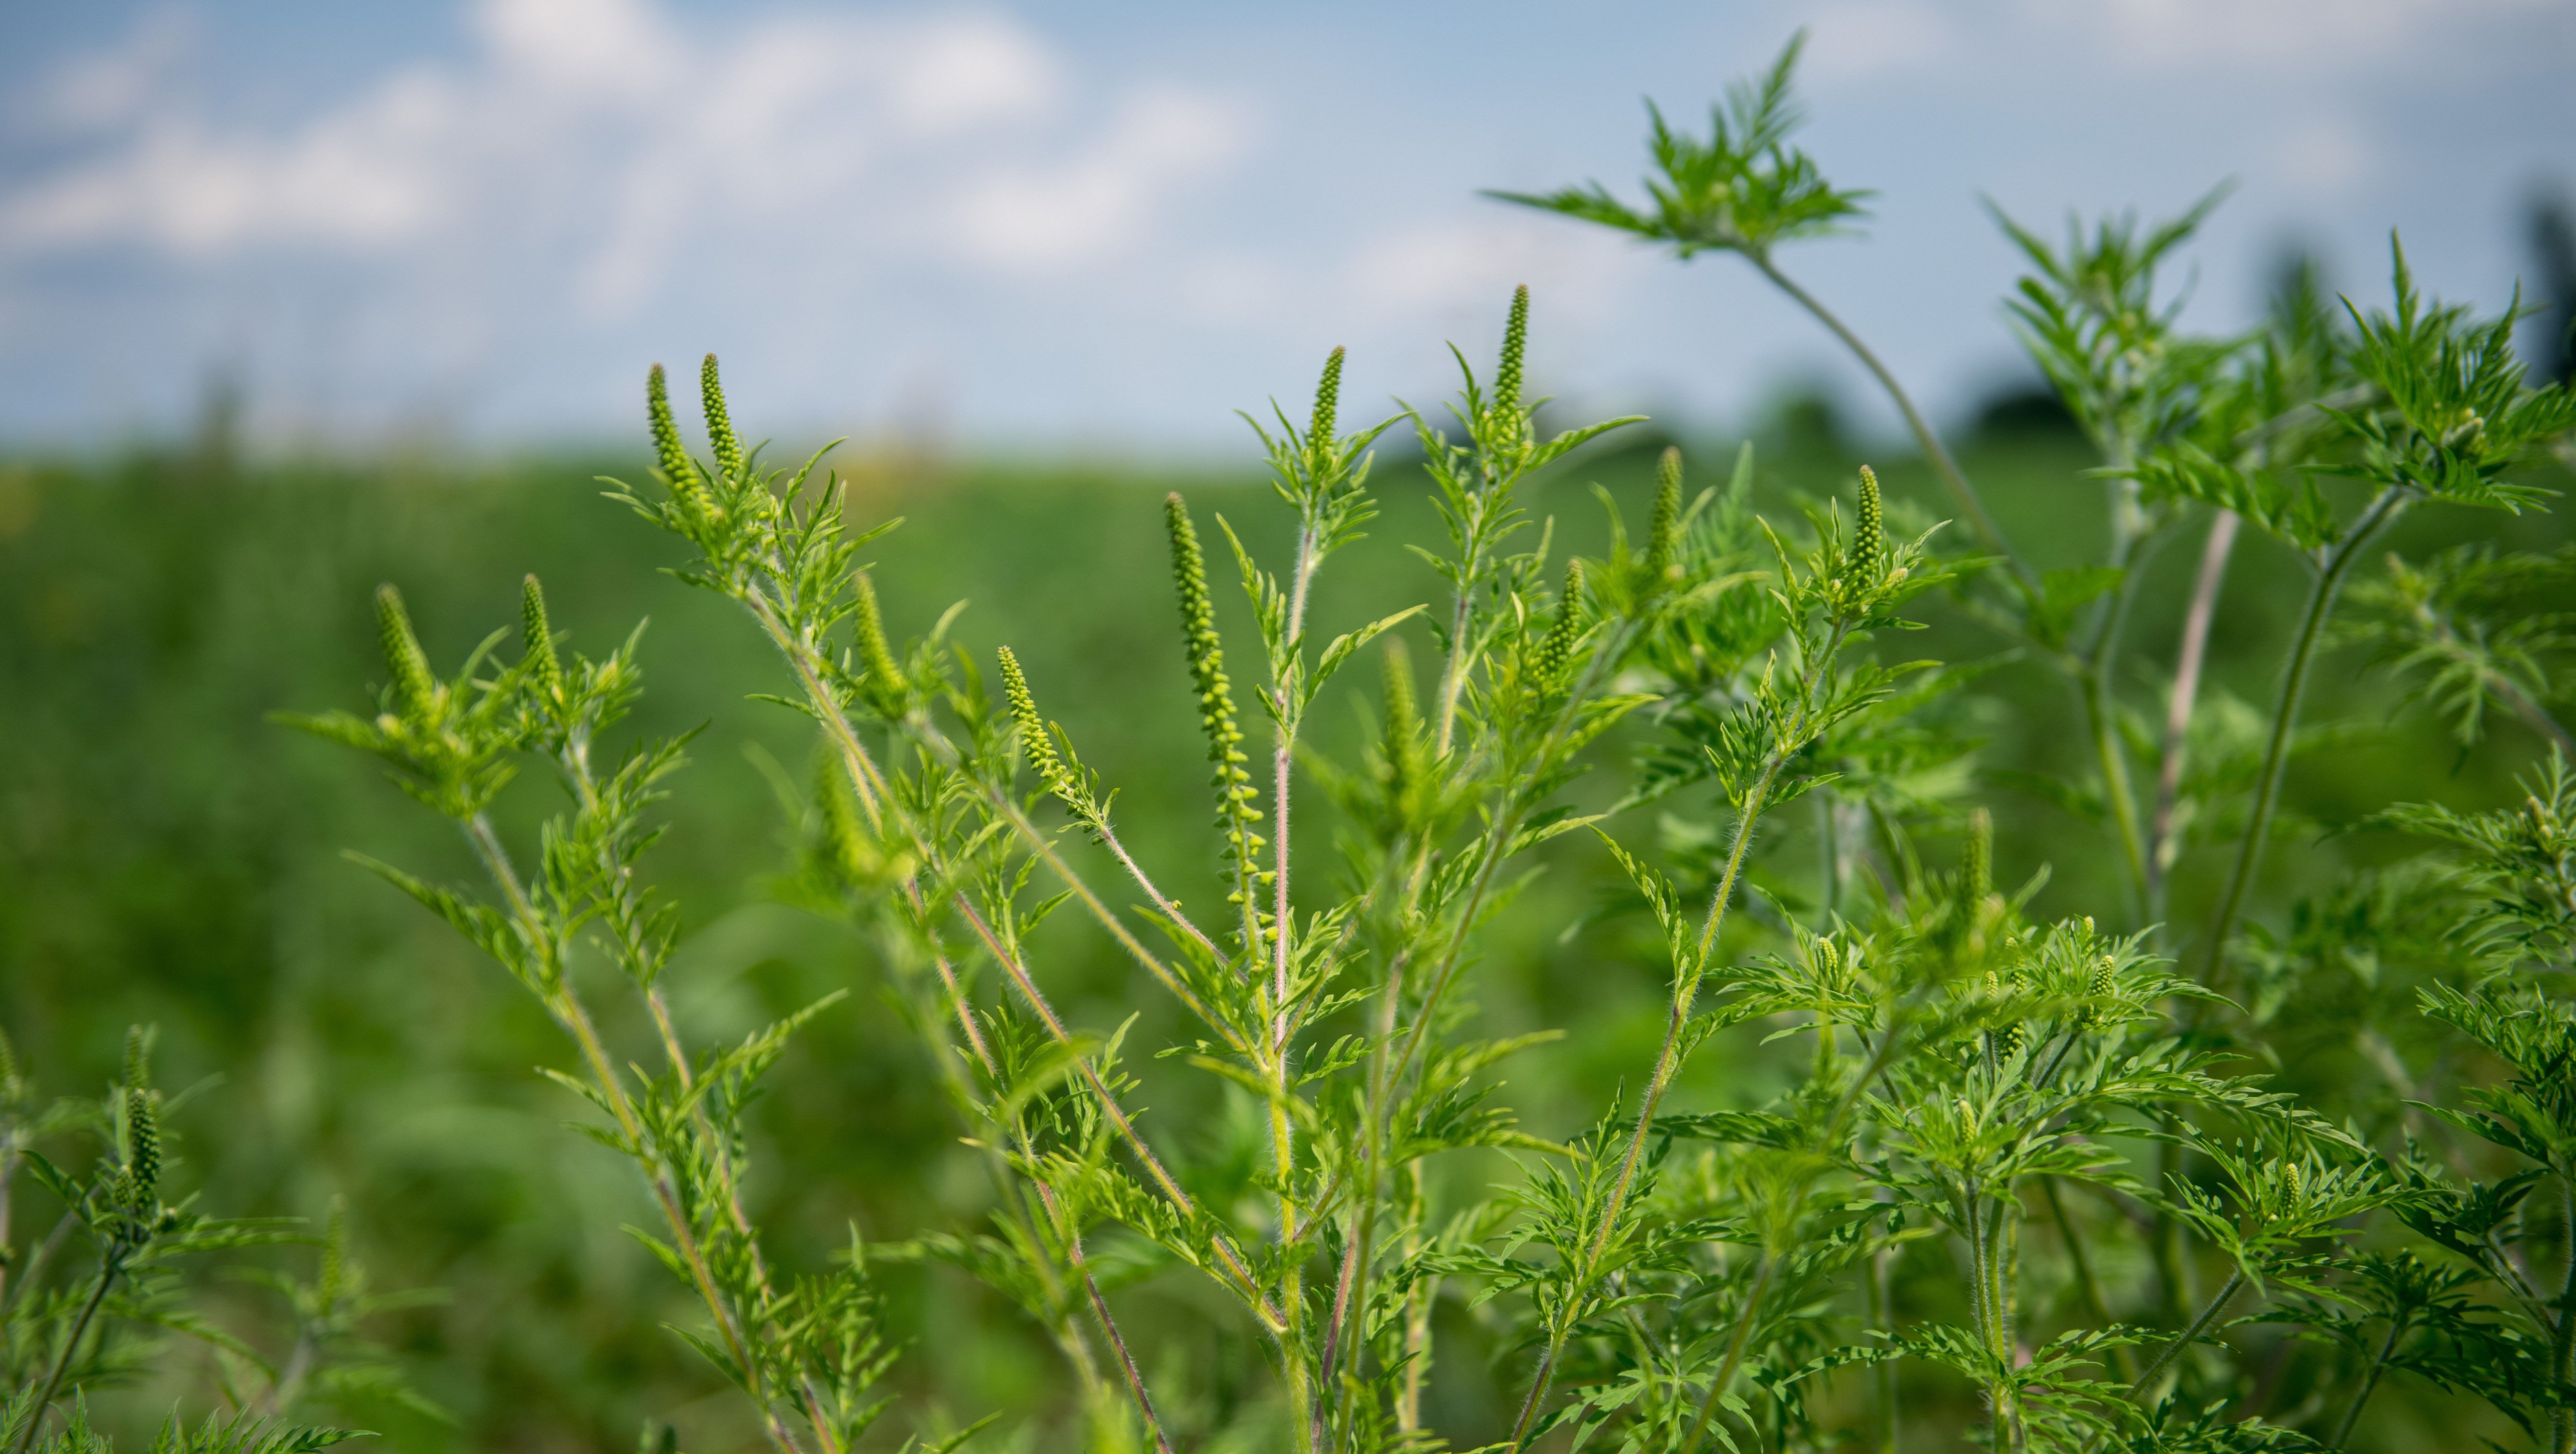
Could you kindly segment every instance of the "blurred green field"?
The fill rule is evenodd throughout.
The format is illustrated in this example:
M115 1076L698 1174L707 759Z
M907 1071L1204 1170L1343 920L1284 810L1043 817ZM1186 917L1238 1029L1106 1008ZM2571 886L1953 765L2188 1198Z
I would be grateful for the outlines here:
M389 1405L344 1411L403 1450L624 1448L647 1415L678 1423L685 1448L729 1448L741 1416L714 1375L660 1325L693 1318L679 1289L618 1229L643 1203L626 1166L560 1129L577 1105L532 1071L565 1055L537 1008L443 925L346 860L343 848L463 878L464 850L358 757L272 725L270 711L359 705L381 675L366 598L379 580L400 584L435 659L449 663L513 616L520 573L543 576L559 627L596 653L648 616L641 733L702 727L654 868L690 916L674 989L697 1024L747 1027L837 987L857 991L797 1042L761 1111L760 1219L788 1236L787 1261L821 1257L854 1225L880 1244L971 1217L986 1194L862 943L773 899L786 822L773 780L803 781L814 745L805 720L750 697L779 687L777 664L732 608L655 572L677 560L673 540L600 497L593 475L642 473L635 454L450 463L432 457L247 465L204 450L0 464L0 1020L48 1090L90 1093L110 1079L128 1023L159 1025L165 1086L212 1080L177 1116L176 1179L220 1213L319 1216L342 1195L376 1286L445 1288L445 1303L385 1316L376 1331L451 1425ZM1277 514L1246 449L1240 471L1083 462L943 465L857 456L856 514L908 520L873 552L894 630L917 634L962 597L956 637L982 654L1007 641L1120 800L1133 845L1193 899L1213 889L1186 876L1203 826L1195 737L1156 512L1169 488L1272 545ZM1541 1135L1586 1123L1653 1053L1664 972L1627 917L1598 848L1561 838L1477 977L1474 1000L1499 1029L1565 1029L1563 1053L1517 1062L1506 1097ZM2348 648L2321 673L2307 716L2365 723L2296 762L2273 869L2283 894L2398 849L2373 834L2322 836L2395 798L2492 806L2538 746L2511 722L2474 758ZM2004 881L2052 868L2040 912L2118 914L2114 864L2083 823L2011 785L2011 771L2083 776L2080 717L2054 676L2004 661L1977 733ZM1008 1307L954 1271L889 1272L914 1353L896 1374L966 1420L996 1409L1043 1430L1064 1397L1051 1353ZM1963 462L2041 567L2093 559L2100 511L2081 442L2043 427L1981 434ZM1330 631L1437 594L1437 579L1401 546L1436 531L1419 473L1396 461L1375 479L1386 511L1328 578L1320 625ZM1170 1360L1181 1428L1223 1423L1226 1403L1262 1393L1203 1377L1249 1336L1174 1274L1117 1294L1141 1344ZM2264 707L2305 576L2276 546L2248 537L2236 555L2211 666L2216 687ZM1098 1030L1166 1013L1142 979L1070 916L1047 926L1050 987L1073 1018ZM1560 465L1533 505L1577 551L1607 538L1592 482L1641 519L1656 439L1643 434ZM1807 413L1787 415L1756 442L1765 510L1838 486L1864 456ZM1449 1311L1432 1417L1463 1448L1497 1432L1481 1325ZM2282 1033L2283 1073L2335 1117L2358 1057L2322 1002ZM2568 538L2563 518L2420 510L2385 546L2412 554L2471 537L2545 549ZM2142 662L2168 661L2198 535L2167 545L2132 628ZM1744 1104L1767 1090L1759 1055L1708 1055L1681 1092L1694 1105ZM152 1421L208 1363L187 1351L161 1380L100 1399L123 1426ZM1972 660L2000 650L1992 635L1940 602L1910 654ZM2378 1447L2436 1447L2439 1408L2408 1393L2374 1408ZM2202 919L2222 854L2186 857L2174 895L2177 922ZM258 1293L210 1274L205 1292L226 1324L258 1337ZM1879 468L1919 525L1937 502L1923 472L1896 458ZM1765 872L1789 895L1805 862L1795 828L1776 840ZM1695 478L1721 479L1736 442L1690 440ZM554 790L532 779L504 800L525 832ZM1198 1092L1148 1065L1147 1106ZM1604 916L1569 941L1556 928L1596 909Z

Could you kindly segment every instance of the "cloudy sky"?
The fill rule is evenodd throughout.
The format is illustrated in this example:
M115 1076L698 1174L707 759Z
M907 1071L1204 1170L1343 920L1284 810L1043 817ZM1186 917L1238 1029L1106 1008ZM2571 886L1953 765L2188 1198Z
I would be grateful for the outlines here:
M936 426L977 448L1204 449L1233 441L1232 409L1301 389L1330 345L1350 345L1356 391L1429 399L1444 386L1442 340L1489 350L1511 284L1537 292L1536 381L1561 395L1723 425L1805 380L1848 389L1852 375L1810 324L1723 256L1677 267L1607 235L1478 199L1478 187L1539 189L1590 177L1633 185L1645 96L1687 116L1806 28L1807 145L1838 184L1876 189L1865 235L1806 243L1783 257L1953 418L2015 373L1996 299L2015 274L1977 199L2053 228L2068 211L2176 212L2225 179L2240 184L2194 253L2192 315L2214 329L2243 320L2285 249L2313 247L2340 288L2378 297L2393 226L2436 291L2500 307L2529 263L2523 215L2536 194L2576 189L2576 4L2566 0L1558 0L1230 6L1139 0L933 5L784 0L475 0L360 6L313 0L93 4L0 4L0 444L83 445L181 425L212 369L238 373L263 432L357 441L437 430L495 444L630 433L644 364L722 352L741 413L764 433Z

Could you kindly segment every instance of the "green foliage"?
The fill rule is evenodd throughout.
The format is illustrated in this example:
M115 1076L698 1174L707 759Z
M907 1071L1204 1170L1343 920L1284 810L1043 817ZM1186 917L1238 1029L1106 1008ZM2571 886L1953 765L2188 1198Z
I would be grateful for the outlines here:
M1247 419L1272 489L1215 517L1244 596L1218 599L1193 501L1174 491L1119 562L1167 551L1182 648L1147 696L1108 650L994 644L996 688L850 479L747 447L711 356L699 372L706 456L692 454L657 366L646 380L652 475L612 494L685 559L673 573L769 648L766 701L814 755L803 777L770 759L790 851L767 892L831 930L833 986L753 1013L699 976L670 861L688 734L644 718L641 630L586 656L528 575L516 614L443 676L393 585L375 597L384 685L371 708L282 719L372 760L450 836L396 865L359 859L500 966L552 1033L581 1134L632 1173L632 1253L693 1307L672 1329L778 1454L962 1448L1000 1417L1047 1447L1349 1449L1887 1450L1968 1434L1999 1451L2345 1448L2395 1391L2463 1427L2576 1448L2576 1149L2576 786L2561 725L2565 560L2488 540L2413 554L2342 590L2417 502L2538 509L2538 462L2576 422L2564 387L2530 387L2496 318L2421 298L2397 253L2389 308L2330 309L2304 274L2255 330L2199 337L2159 284L2216 199L2159 226L2115 217L2053 244L2004 220L2031 269L2009 303L2029 352L2086 433L2082 529L2027 560L1859 336L1777 270L1773 249L1858 213L1792 140L1795 44L1693 137L1654 117L1647 207L1594 188L1510 198L1696 253L1734 251L1817 315L1890 388L1973 539L1858 462L1738 453L1723 484L1699 489L1679 448L1636 460L1594 531L1540 512L1550 478L1617 462L1620 420L1542 430L1528 289L1449 405L1343 431L1345 353L1328 354L1309 405ZM99 1449L88 1398L140 1370L152 1326L215 1343L227 1411L165 1426L155 1449L297 1450L345 1436L286 1424L298 1403L410 1397L362 1325L405 1301L371 1293L335 1213L311 1278L252 1269L290 1317L284 1354L194 1313L173 1272L183 1259L289 1236L173 1203L175 1130L140 1034L103 1099L42 1105L0 1044L0 1192L23 1165L63 1228L7 1266L8 1454ZM2362 728L2301 718L2318 658L2353 643L2415 682L2470 768L2548 745L2500 803L2426 773L2302 805L2381 860L2347 880L2291 871L2273 835L2292 759ZM790 1202L785 1189L865 1147L881 1108L827 1097L828 1150L769 1132L795 1048L863 1018L907 1038L858 1070L925 1089L948 1159L890 1236L860 1234L882 1205ZM2270 618L2219 596L2242 521L2303 598L2265 710L2199 681L2204 658ZM1071 1404L951 1411L935 1394L953 1329L1007 1316ZM1588 999L1646 995L1651 1019L1521 999L1496 965L1552 935ZM2058 887L1998 788L2027 788L2106 849ZM1353 565L1379 520L1405 519L1416 576ZM2208 527L2188 590L2157 570L2159 548ZM1373 445L1411 422L1420 472L1375 471ZM37 1148L86 1134L107 1151L82 1175ZM540 820L523 777L562 793ZM1120 572L1077 559L1084 593Z

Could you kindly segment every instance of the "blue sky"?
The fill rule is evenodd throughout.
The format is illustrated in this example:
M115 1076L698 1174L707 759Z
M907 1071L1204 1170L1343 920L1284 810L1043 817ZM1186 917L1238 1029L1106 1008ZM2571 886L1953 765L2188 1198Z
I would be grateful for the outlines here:
M1536 290L1535 382L1577 402L1725 426L1807 380L1865 397L1815 328L1724 256L1678 266L1604 234L1479 200L1475 190L1635 178L1644 96L1688 116L1806 27L1807 145L1839 184L1877 190L1864 236L1803 243L1782 260L1867 334L1937 410L1955 417L2017 371L1998 301L2016 270L1977 199L2052 228L2069 210L2175 212L2226 178L2240 184L2192 254L2190 315L2212 329L2243 321L2285 248L2317 249L2337 287L2379 297L2392 226L2433 290L2497 308L2529 265L2522 215L2536 192L2576 185L2576 5L2563 0L1972 0L1192 5L1101 0L958 6L660 0L146 4L0 7L0 443L82 446L181 425L211 367L238 370L261 434L357 443L429 433L494 445L631 434L643 365L723 353L741 414L763 433L935 429L970 448L1231 449L1234 409L1302 390L1328 347L1350 345L1354 393L1432 399L1446 386L1444 340L1489 350L1511 284Z

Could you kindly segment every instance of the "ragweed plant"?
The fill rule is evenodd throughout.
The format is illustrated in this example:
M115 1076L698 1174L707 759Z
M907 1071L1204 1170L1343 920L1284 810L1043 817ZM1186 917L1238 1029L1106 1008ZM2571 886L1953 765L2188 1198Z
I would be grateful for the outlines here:
M176 1190L168 1117L190 1094L167 1095L152 1083L152 1030L138 1026L128 1033L118 1077L102 1098L40 1100L32 1074L0 1035L0 1276L0 1366L10 1393L0 1404L0 1448L11 1454L104 1454L109 1446L89 1422L86 1393L132 1383L163 1362L169 1333L202 1345L226 1364L225 1404L193 1427L173 1408L152 1447L167 1454L303 1454L361 1436L355 1431L291 1422L312 1405L369 1393L437 1414L359 1334L359 1321L391 1304L363 1294L363 1273L348 1259L346 1222L333 1215L317 1284L302 1285L255 1267L238 1269L291 1291L299 1303L292 1353L281 1366L211 1317L180 1286L182 1269L217 1252L310 1240L292 1219L210 1218ZM22 1170L60 1209L44 1235L22 1243L10 1233L11 1181ZM101 1153L86 1169L61 1167L40 1148L76 1137L95 1140Z
M2445 845L2273 933L2260 872L2319 651L2364 630L2399 671L2430 671L2466 745L2496 711L2559 743L2556 616L2508 614L2558 565L2473 552L2396 568L2338 633L2343 587L2417 504L2539 509L2528 465L2576 422L2567 391L2528 385L2497 319L2422 299L2397 252L2390 305L2330 305L2305 285L2243 336L2196 337L2158 281L2207 208L2152 228L2115 218L2054 243L2006 221L2032 271L2007 306L2095 452L2107 554L2046 572L2026 563L1886 367L1780 268L1778 252L1860 213L1793 144L1792 50L1694 136L1655 118L1648 206L1594 188L1517 199L1696 254L1736 253L1816 314L1891 391L1948 491L1949 523L1885 498L1870 467L1791 481L1800 510L1762 514L1751 451L1713 488L1665 453L1642 521L1610 511L1604 549L1569 557L1534 494L1576 449L1632 420L1542 429L1526 289L1507 305L1500 354L1448 407L1350 427L1337 349L1305 406L1250 419L1270 483L1288 547L1176 493L1161 511L1174 614L1166 709L1200 733L1189 835L1130 834L1123 784L1049 711L1090 684L1082 663L960 645L956 619L878 590L890 522L867 527L822 454L775 468L740 433L712 357L698 375L704 451L690 447L658 367L645 390L653 471L613 495L685 549L680 578L731 603L781 668L775 700L814 728L816 771L793 790L791 901L856 929L939 1085L989 1194L978 1222L896 1229L807 1271L777 1267L746 1105L822 1000L733 1045L710 1045L664 990L682 929L646 858L686 744L620 734L642 681L637 637L596 659L568 649L532 577L508 626L441 674L389 585L376 601L387 680L372 709L293 720L380 760L482 865L473 888L370 863L508 970L562 1031L589 1136L633 1164L657 1221L636 1235L699 1303L687 1340L733 1385L779 1454L963 1444L935 1410L891 1414L903 1350L872 1267L933 1261L983 1282L1043 1334L1077 1403L1060 1436L1096 1449L1427 1450L1463 1440L1426 1391L1487 1341L1492 1449L1897 1450L1959 1431L1995 1450L2253 1450L2341 1446L2394 1373L2485 1402L2560 1452L2576 1447L2575 1246L2530 1219L2540 1191L2576 1207L2568 1100L2569 785L2554 758L2519 809L2403 808L2372 823ZM1494 1072L1553 1037L1490 1033L1472 990L1529 867L1591 858L1624 884L1568 938L1609 965L1641 934L1659 998L1652 1052L1559 1140L1520 1123ZM2044 867L2003 864L1971 729L1984 661L1910 660L1903 633L1948 610L2062 675L2089 765L2075 780L1982 768L2101 824L2123 873L2109 901L2043 914ZM2367 1114L2326 1114L2277 1077L2276 1014L2310 961L2376 968L2402 918L2422 1003L2379 993L2357 1038L2389 1083ZM2310 572L2272 704L2221 764L2197 682L2241 521ZM1315 626L1391 476L1424 493L1439 522L1416 604L1329 638ZM1268 1397L1225 1424L1124 1297L1140 1277L1184 1283L1265 1358ZM1089 1025L1058 1007L1069 936L1112 944L1168 1018ZM2208 527L2172 668L2145 669L2130 627L2159 544ZM532 768L564 795L534 839L513 843L493 805ZM2195 849L2229 860L2210 902L2175 909L2174 870ZM2405 1060L2424 1044L2472 1056L2457 1093ZM1217 543L1249 605L1249 635L1220 628ZM1414 431L1419 475L1377 470L1372 447L1399 425ZM1366 727L1346 749L1314 724L1327 698L1355 700Z

